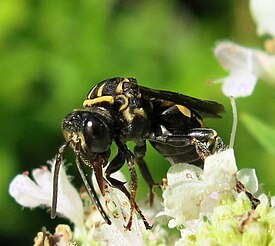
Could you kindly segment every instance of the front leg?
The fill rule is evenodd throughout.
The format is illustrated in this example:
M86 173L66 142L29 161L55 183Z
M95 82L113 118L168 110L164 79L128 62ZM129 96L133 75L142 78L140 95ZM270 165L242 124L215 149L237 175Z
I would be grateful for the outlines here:
M115 139L116 144L120 152L121 151L122 152L126 159L130 173L131 182L130 187L131 185L130 200L130 216L129 221L126 227L126 229L130 230L131 228L134 210L135 208L135 199L137 191L138 185L138 180L134 165L135 164L134 157L133 153L129 150L125 143L118 139Z
M117 171L123 166L125 161L125 157L123 153L120 150L112 161L111 161L106 170L106 178L109 183L116 188L117 188L124 193L129 200L131 200L131 195L124 185L125 183L120 181L116 179L111 177L111 174L115 173ZM134 205L136 210L139 214L142 219L146 229L150 229L153 227L149 225L149 224L138 205L134 200ZM130 229L127 224L127 229L131 230Z
M109 218L103 208L100 202L93 185L92 181L89 176L83 169L83 162L80 156L78 155L77 154L76 163L77 167L81 177L84 183L87 192L90 197L95 204L98 210L105 221L106 223L110 225L111 223L110 219Z

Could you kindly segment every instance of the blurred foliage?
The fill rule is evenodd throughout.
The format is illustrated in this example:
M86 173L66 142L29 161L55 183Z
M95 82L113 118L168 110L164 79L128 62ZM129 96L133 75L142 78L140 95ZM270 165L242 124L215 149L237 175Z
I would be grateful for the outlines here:
M249 115L250 114L245 114L245 113L241 115L241 118L244 123L247 127L247 129L257 140L263 147L264 149L268 151L272 154L275 155L275 150L274 146L275 140L275 128L270 127L270 126L261 120L254 116Z
M44 226L52 229L60 220L51 221L48 213L40 209L33 211L21 208L7 193L9 183L16 174L45 164L47 160L53 158L60 144L64 141L60 129L60 123L63 117L75 108L80 108L87 92L96 83L104 79L116 76L132 76L137 78L140 84L150 87L175 91L201 98L205 98L219 101L225 105L227 112L221 120L207 120L208 125L216 129L225 141L229 141L232 117L229 100L222 95L220 86L214 85L209 86L207 82L225 75L213 57L212 48L217 40L230 39L246 45L256 45L261 43L255 35L255 27L249 14L248 1L176 1L154 0L146 1L92 0L72 1L60 0L35 1L31 0L0 0L0 81L1 133L0 154L1 176L0 182L2 193L0 200L0 210L4 223L0 223L0 245L31 245L34 235ZM268 176L271 172L275 158L258 145L245 129L246 125L239 124L235 148L239 165L256 168L260 181L264 183L266 191L275 191L275 180ZM275 122L274 93L267 84L260 83L253 96L237 101L239 112L248 112L270 122ZM168 168L168 163L148 145L148 152L146 159L155 178L159 183ZM140 179L140 191L145 191L144 182ZM71 166L72 173L76 170Z

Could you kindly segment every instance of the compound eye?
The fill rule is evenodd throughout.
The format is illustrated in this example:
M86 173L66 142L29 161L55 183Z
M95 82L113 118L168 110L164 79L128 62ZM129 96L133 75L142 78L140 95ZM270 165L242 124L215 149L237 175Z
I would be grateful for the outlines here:
M86 143L87 146L90 151L94 153L100 153L104 152L108 150L111 144L112 140L110 136L110 131L108 127L104 122L99 119L93 117L93 118L88 119L84 124L84 136Z

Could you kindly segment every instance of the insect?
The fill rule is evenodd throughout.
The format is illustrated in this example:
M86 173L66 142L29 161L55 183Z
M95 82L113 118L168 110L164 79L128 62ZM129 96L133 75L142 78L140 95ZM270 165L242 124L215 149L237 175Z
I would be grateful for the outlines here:
M132 222L132 217L135 209L140 215L147 229L151 228L135 201L138 186L135 168L136 163L149 187L150 195L150 202L154 201L152 189L155 183L144 160L147 140L156 150L173 164L181 162L187 162L202 167L206 157L224 148L223 142L215 130L206 127L203 121L203 117L220 117L219 114L224 111L223 106L216 102L198 99L177 93L153 89L138 85L136 79L116 77L102 81L91 89L83 103L83 109L77 109L65 117L62 123L62 128L66 142L60 148L55 160L52 208L51 218L55 217L56 212L58 189L58 174L65 149L70 145L76 156L76 164L90 197L107 223L112 224L100 203L92 182L86 168L90 167L95 174L98 185L102 194L105 194L105 182L119 189L130 199L130 218L125 228L130 230ZM128 164L131 180L131 192L125 188L124 183L111 177L111 174L119 170L124 164ZM112 141L117 145L118 151L114 159L109 160ZM129 141L133 141L136 145L133 152L125 145ZM103 167L106 167L105 172L103 176Z

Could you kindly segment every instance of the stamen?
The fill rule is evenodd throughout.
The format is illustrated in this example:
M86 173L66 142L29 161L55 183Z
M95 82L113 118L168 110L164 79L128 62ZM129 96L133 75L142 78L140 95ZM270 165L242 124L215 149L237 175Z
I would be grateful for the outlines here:
M233 96L230 97L231 107L232 105L233 120L231 134L229 146L231 148L233 148L235 140L237 128L238 119L237 112L236 100L235 99Z

